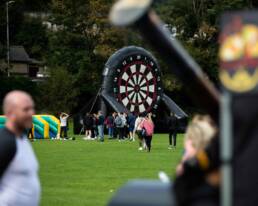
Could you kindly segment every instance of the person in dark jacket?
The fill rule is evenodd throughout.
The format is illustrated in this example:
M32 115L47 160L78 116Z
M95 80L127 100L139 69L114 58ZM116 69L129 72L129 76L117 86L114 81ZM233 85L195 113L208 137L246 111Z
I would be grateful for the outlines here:
M168 119L169 136L169 145L168 149L171 149L176 148L177 132L177 119L174 113L171 113Z
M98 115L95 113L93 113L93 127L92 131L94 139L97 140L98 134L98 126L97 128L98 122Z
M99 111L97 117L97 123L98 133L98 137L100 142L104 142L104 126L105 118L102 112L103 111Z
M130 137L130 141L135 141L134 133L134 129L135 125L136 117L133 113L129 113L128 118L128 128Z
M90 140L92 136L93 122L93 118L91 114L89 113L87 113L84 118L83 121L85 131L85 135L84 139L86 140Z
M123 113L118 113L118 114L115 119L115 122L114 122L118 132L119 136L119 141L125 140L124 139L124 124L123 117Z
M118 132L118 128L116 128L115 120L118 114L115 112L114 111L112 115L113 119L113 122L114 120L113 125L113 138L116 139L117 139Z
M109 139L113 139L114 125L114 118L112 114L111 114L106 118L105 123L108 130Z

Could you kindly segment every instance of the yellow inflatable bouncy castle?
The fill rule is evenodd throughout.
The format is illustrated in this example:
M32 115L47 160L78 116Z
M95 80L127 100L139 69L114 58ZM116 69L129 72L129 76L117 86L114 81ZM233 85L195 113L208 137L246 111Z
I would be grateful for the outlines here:
M60 121L55 116L51 115L33 115L33 126L32 130L34 138L37 139L50 139L54 138L59 137L60 131ZM6 117L2 115L0 115L0 129L2 126L3 128L6 121Z

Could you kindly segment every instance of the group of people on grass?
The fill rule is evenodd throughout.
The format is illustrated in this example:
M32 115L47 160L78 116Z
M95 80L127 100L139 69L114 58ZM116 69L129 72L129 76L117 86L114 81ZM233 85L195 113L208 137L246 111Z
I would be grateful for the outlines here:
M151 151L151 144L152 136L154 132L154 124L151 117L153 115L150 113L144 113L140 115L136 116L135 114L131 113L120 113L114 112L109 115L106 118L100 110L97 114L93 114L87 113L83 119L83 126L85 131L85 135L84 140L99 140L100 142L104 142L104 129L106 128L108 132L108 139L118 139L120 142L126 140L135 141L135 134L137 134L139 138L140 145L139 150L143 150L144 147L147 151Z
M126 140L135 141L135 136L138 135L139 145L139 149L140 151L145 149L150 152L151 146L152 136L154 132L154 123L152 119L152 113L148 113L146 112L139 115L135 115L134 113L120 113L114 112L106 117L104 116L102 110L97 113L87 113L83 118L83 130L85 131L85 135L84 140L99 140L100 142L104 142L104 131L106 127L108 135L108 139L118 139L120 142ZM169 117L167 122L169 131L169 145L168 149L176 148L177 130L178 126L177 122L177 118L173 112ZM68 119L69 115L63 112L62 112L60 116L60 139L68 139L67 135Z
M154 131L154 124L151 113L145 113L138 115L131 113L118 113L114 112L105 118L100 110L97 114L90 115L92 114L87 113L83 121L86 135L84 139L87 140L97 139L103 142L104 140L104 129L106 128L108 132L109 139L117 139L120 141L126 140L135 141L135 137L137 134L139 141L139 150L144 150L151 151L151 146L152 138ZM194 156L200 150L207 146L211 139L214 135L216 131L215 127L211 119L207 116L198 115L193 118L193 120L188 126L186 132L184 143L185 152L182 161ZM176 148L178 127L178 120L174 113L171 113L168 118L167 122L169 133L169 145L168 149Z

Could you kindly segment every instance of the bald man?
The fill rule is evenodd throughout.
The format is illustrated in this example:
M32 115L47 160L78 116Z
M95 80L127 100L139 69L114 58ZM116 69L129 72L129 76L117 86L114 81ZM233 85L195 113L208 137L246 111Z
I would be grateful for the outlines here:
M31 97L27 93L20 91L12 91L5 96L3 103L3 111L7 118L5 127L0 130L0 206L35 206L39 205L40 195L40 184L38 176L38 163L30 143L26 137L25 129L32 127L32 116L34 113L34 103Z

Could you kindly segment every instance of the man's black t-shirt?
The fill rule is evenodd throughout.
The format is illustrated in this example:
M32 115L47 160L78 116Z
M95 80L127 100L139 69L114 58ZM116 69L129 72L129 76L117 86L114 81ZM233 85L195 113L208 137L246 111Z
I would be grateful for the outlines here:
M10 163L14 157L16 152L16 144L15 135L7 129L6 128L2 128L1 130L0 128L0 179Z

